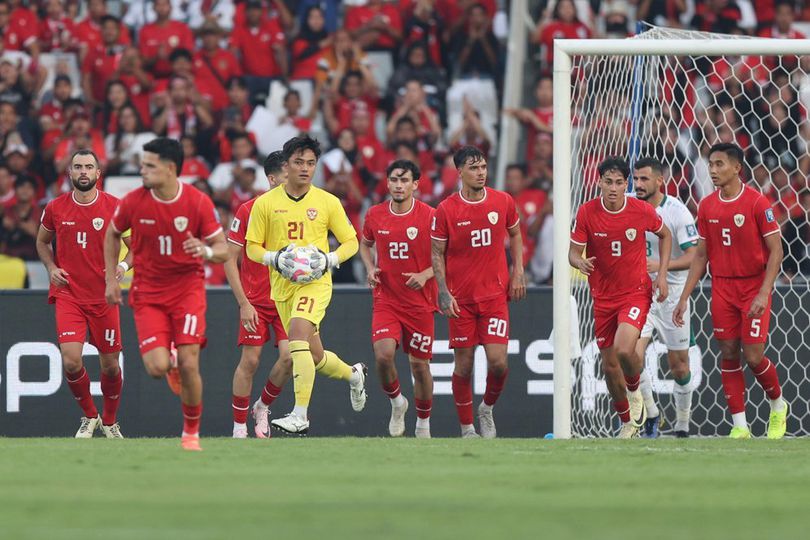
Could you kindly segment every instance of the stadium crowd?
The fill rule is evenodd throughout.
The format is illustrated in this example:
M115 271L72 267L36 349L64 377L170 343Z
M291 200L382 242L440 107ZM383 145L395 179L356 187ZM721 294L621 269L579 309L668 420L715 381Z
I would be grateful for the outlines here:
M37 261L35 239L43 204L68 188L66 162L76 149L91 149L100 156L105 177L138 176L141 145L157 135L181 139L185 153L183 177L212 198L226 227L239 205L270 187L260 167L263 157L299 132L310 132L331 149L322 158L318 184L339 197L358 232L366 209L385 195L384 168L394 158L413 159L423 169L418 198L434 206L457 188L458 176L450 158L453 150L470 143L495 158L508 29L508 0L125 0L118 2L99 0L0 0L0 268L12 268L17 261ZM537 22L529 46L536 65L534 91L525 97L525 107L505 111L523 124L521 159L507 167L505 187L516 199L522 218L527 272L534 283L549 283L551 272L550 225L553 159L551 49L554 38L628 37L638 21L675 28L776 37L803 38L800 21L810 21L810 2L707 0L552 0L529 3ZM808 189L810 126L810 59L781 59L782 72L761 81L744 58L701 68L713 70L717 105L691 118L666 118L659 148L648 149L672 167L672 188L696 202L706 192L699 151L728 139L755 153L752 179L774 202L786 246L785 276L810 276L810 193ZM361 263L341 267L336 282L363 282ZM680 141L689 137L704 140L696 156L687 156ZM220 265L211 266L209 285L226 283ZM749 69L748 83L735 83L741 67Z

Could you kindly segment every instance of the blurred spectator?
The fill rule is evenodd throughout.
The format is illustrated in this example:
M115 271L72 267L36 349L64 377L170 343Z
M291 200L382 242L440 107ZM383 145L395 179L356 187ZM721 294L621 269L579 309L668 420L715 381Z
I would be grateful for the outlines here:
M426 146L431 147L438 141L441 134L441 128L438 115L429 105L423 85L419 80L411 79L405 83L405 92L395 105L395 108L387 124L386 135L389 140L393 137L398 123L401 119L406 117L412 120L417 129L417 136Z
M39 21L35 13L21 5L20 0L5 0L0 3L0 34L3 38L4 49L11 51L23 51L29 53L33 59L37 60L41 50L38 40L39 26Z
M480 150L486 155L489 155L493 143L481 125L480 115L472 106L469 101L464 99L463 120L461 126L449 136L448 145L451 152L454 152L463 146L474 146Z
M687 4L686 0L639 0L635 19L654 25L664 26L672 28L678 28L682 27L680 16L687 11Z
M140 52L145 64L146 69L156 77L167 77L171 72L170 56L173 51L179 48L190 50L194 49L194 38L192 32L185 23L175 20L169 20L172 12L171 0L153 0L153 5L156 16L155 22L144 25L140 30L139 39Z
M190 51L183 49L176 49L170 54L171 72L171 77L178 76L183 77L190 82L192 88L198 93L205 103L208 108L214 111L222 110L228 103L228 99L227 94L223 86L212 76L195 72L193 58ZM155 92L160 92L164 90L165 86L159 83L155 87Z
M359 230L361 210L366 187L362 176L369 173L362 160L362 156L358 151L354 135L350 129L343 129L337 135L335 148L324 154L321 160L324 170L324 189L335 195L341 202L348 217L355 229Z
M412 80L419 81L422 85L428 104L442 116L445 109L446 77L442 69L437 66L429 55L425 44L420 41L410 46L407 50L404 60L394 72L388 83L387 97L393 102L399 96L404 93L406 84Z
M31 177L23 175L18 177L14 182L15 200L14 204L6 207L2 217L2 227L0 227L0 252L7 255L29 261L37 260L35 241L39 225L42 209L35 200L37 185Z
M357 147L363 157L364 162L369 170L373 173L377 180L381 178L388 164L388 155L383 145L377 138L372 122L372 118L368 111L363 109L359 109L352 115L350 126L355 136Z
M95 125L100 126L105 134L115 134L118 129L118 117L121 110L125 105L131 105L128 98L126 86L119 80L111 80L107 82L106 94L106 98Z
M118 65L117 78L126 85L129 98L133 105L137 108L145 127L150 127L152 123L150 101L151 92L153 87L153 79L151 75L145 71L142 60L137 48L133 47L128 47L123 51Z
M289 90L285 95L283 103L285 114L279 120L279 125L288 124L293 125L302 132L308 132L311 128L313 119L317 111L313 108L305 115L301 115L301 98L300 93L296 90Z
M364 50L376 50L395 51L402 39L403 24L397 7L390 4L386 4L379 0L368 0L365 5L347 7L344 26Z
M543 47L544 51L544 67L549 70L553 64L553 39L586 39L592 37L592 30L577 18L576 6L572 0L559 0L554 6L549 20L545 20L539 25L532 41Z
M262 10L262 16L264 20L277 20L281 28L284 32L290 32L294 29L295 20L287 5L291 0L254 0ZM234 28L244 25L247 15L250 0L241 1L237 4L234 19Z
M185 135L199 137L214 126L214 120L207 106L197 90L192 87L189 80L181 76L174 76L169 80L168 97L165 106L157 110L153 122L153 131L159 135L177 139ZM201 140L197 138L198 146Z
M427 52L432 64L439 66L443 66L442 49L442 31L446 26L446 22L439 13L436 0L405 0L400 2L401 7L406 3L404 22L403 43L408 49L405 58L409 56L413 46L419 44L423 46Z
M741 31L739 26L742 16L739 6L732 0L696 0L695 5L695 14L692 19L691 24L693 28L700 31L729 34L734 33L738 33Z
M45 184L41 178L30 172L30 166L34 153L27 147L23 144L14 144L7 146L3 154L3 159L11 176L16 179L23 176L27 176L33 180L36 186L35 200L38 201L45 198L46 194Z
M70 187L63 174L67 169L72 154L77 150L86 149L94 151L101 165L102 170L106 169L107 156L103 136L100 131L92 127L89 115L86 110L80 109L71 116L66 125L65 136L57 145L54 156L54 168L63 179L58 185L56 194L69 191Z
M98 47L103 45L102 28L104 17L108 14L105 0L87 0L87 17L76 25L73 33L79 45L80 57L80 61L89 52L94 50ZM131 40L129 30L123 22L119 20L118 45L131 45Z
M810 241L810 189L805 188L798 194L798 212L782 225L782 239L785 255L782 265L782 269L789 278L793 278L800 274L804 280L810 280Z
M230 197L227 203L234 214L241 205L253 198L263 193L269 189L269 182L265 182L266 177L261 169L256 167L256 163L252 158L235 163L232 170L233 182L229 191ZM214 195L216 197L216 191Z
M227 280L223 264L213 264L205 261L204 266L204 277L206 286L222 286L227 284ZM228 205L220 202L215 202L215 210L219 218L220 223L224 231L229 230L234 213Z
M213 170L208 179L209 184L214 192L214 199L229 203L230 195L230 189L234 182L236 174L234 170L237 166L242 169L254 169L256 183L252 187L258 193L267 191L270 186L260 166L255 160L255 147L253 141L246 133L234 135L231 141L232 156L230 161L219 163Z
M180 175L181 176L200 179L207 179L211 173L208 165L204 159L198 155L196 144L193 137L187 136L183 136L180 141L182 145L184 156L183 166ZM213 194L209 186L209 195Z
M118 110L116 116L116 129L108 134L105 140L105 147L108 159L107 167L105 171L107 175L138 175L140 171L141 159L143 152L143 145L155 138L156 134L146 131L137 109L128 102Z
M806 39L805 34L794 27L795 11L795 7L794 0L776 0L773 23L762 27L758 33L759 37L785 39ZM772 69L780 63L783 69L788 72L792 72L796 67L798 63L797 57L793 56L784 56L780 59L776 57L766 57L766 64Z
M16 203L14 184L14 178L10 173L8 167L4 164L0 164L0 216L2 216L4 209Z
M527 128L526 141L526 162L531 162L534 156L535 142L539 133L552 133L553 121L553 94L552 77L548 75L542 75L538 80L535 86L535 108L504 109L504 112L518 119Z
M770 180L762 189L763 194L768 198L771 203L776 220L780 225L784 225L788 220L804 216L804 212L798 201L797 192L791 184L788 172L783 167L777 167L770 170Z
M217 85L224 96L229 79L242 75L242 68L237 58L232 52L221 47L220 42L223 32L217 23L212 21L207 21L201 26L200 33L202 46L194 55L193 63L196 76L211 85Z
M101 21L101 43L87 53L82 64L82 83L85 99L88 105L92 107L99 107L105 102L105 92L107 83L117 75L125 46L119 44L120 30L120 21L113 16L105 15Z
M320 61L332 44L332 36L325 26L325 14L319 6L313 6L308 9L305 19L302 23L301 29L291 47L292 66L290 78L294 80L306 79L311 81L316 78Z
M536 245L536 238L545 218L551 211L551 202L546 192L532 186L532 182L528 176L525 164L512 164L507 166L506 171L505 186L506 190L514 198L520 216L524 250L524 260L527 267L532 258Z
M254 102L263 100L267 95L271 81L288 73L287 58L285 36L278 17L268 19L263 16L262 3L256 0L250 0L246 3L244 24L235 26L230 39L230 43L234 53L239 56L251 97Z
M450 48L453 56L453 76L458 77L490 78L497 81L500 77L499 54L499 43L492 30L492 20L487 13L486 9L480 4L474 4L468 8L468 24L466 29L462 28L458 30L452 35Z
M552 135L541 131L535 138L532 145L532 158L528 166L527 173L531 181L541 189L548 190L553 179L553 144Z
M420 135L420 129L410 115L401 117L396 123L393 132L387 138L387 145L394 151L399 143L404 143L412 146L417 154L416 163L420 165L421 172L420 187L424 188L429 180L431 185L435 177L437 167L433 152L433 147L426 138Z
M4 151L9 144L20 143L24 144L30 148L34 148L34 138L24 122L21 122L17 112L15 104L5 101L0 101L0 151Z
M27 118L30 112L30 106L34 90L37 86L37 82L35 74L31 74L29 70L23 70L18 62L15 62L9 58L3 57L0 61L0 101L2 101L14 104L17 114L22 118Z
M355 71L359 72L362 66L368 66L366 55L360 48L357 43L353 42L350 33L344 29L338 29L334 35L331 48L327 49L318 64L318 70L316 74L316 82L319 89L328 83L340 82L345 74Z
M172 0L171 19L186 22L191 28L196 29L203 25L204 21L213 21L218 23L223 29L231 30L236 11L234 0ZM154 23L157 18L152 0L123 0L125 7L124 23L136 30L149 23Z
M68 51L74 49L76 44L75 23L67 14L64 8L64 4L62 0L46 0L45 5L45 18L40 22L39 37L40 44L43 52L64 51Z
M626 38L630 35L629 28L629 14L630 8L626 0L613 0L611 1L605 1L601 4L603 27L603 34L605 38L620 39Z
M324 14L325 18L325 28L330 34L336 32L339 27L339 13L341 0L298 0L295 2L296 8L296 19L299 25L302 27L308 16L309 9L314 6L319 7Z
M374 79L366 67L361 64L361 71L349 71L339 80L333 80L331 87L325 94L323 109L325 122L330 132L334 134L350 125L352 115L359 110L366 110L373 119L378 106L377 88ZM336 73L340 73L339 69Z
M54 82L53 90L48 101L43 103L39 112L39 126L42 133L45 133L53 129L61 130L64 126L65 119L64 114L64 104L71 96L73 89L71 78L66 75L56 75ZM0 72L3 70L0 66Z

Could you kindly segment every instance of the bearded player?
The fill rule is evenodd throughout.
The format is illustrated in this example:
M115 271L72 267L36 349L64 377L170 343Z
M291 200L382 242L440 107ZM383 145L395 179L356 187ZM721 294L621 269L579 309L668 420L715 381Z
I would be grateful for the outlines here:
M508 374L507 349L509 330L508 299L521 300L525 295L520 224L514 200L509 194L486 187L487 163L485 154L473 146L464 146L454 154L453 159L461 180L461 189L441 202L436 211L431 228L433 269L438 288L440 310L449 318L450 345L453 349L455 363L452 378L452 389L463 438L496 438L493 408L502 391ZM478 409L480 436L475 430L473 422L472 374L475 346L483 345L487 361L486 391ZM508 267L504 247L508 237L512 266L511 277Z
M234 373L232 389L233 438L247 438L246 420L250 410L254 420L254 432L257 438L269 438L269 407L280 393L283 386L291 376L292 368L287 335L271 296L270 287L270 277L266 266L250 261L245 252L245 237L250 213L257 198L255 198L239 206L227 236L230 259L224 263L227 278L240 309L240 324L238 344L241 348L240 361ZM271 338L271 327L279 353L278 359L274 364L259 398L250 408L250 398L253 378L258 366L263 347ZM276 151L268 155L264 162L264 170L272 187L286 183L286 166L282 152ZM241 256L241 263L238 269L237 262Z
M140 351L147 373L154 378L163 378L170 369L170 345L175 343L181 383L180 395L184 422L181 443L184 450L200 451L199 428L202 409L202 381L199 369L200 349L206 344L205 329L206 300L203 261L222 263L229 257L226 241L212 202L204 193L177 180L183 163L183 152L179 141L167 138L157 138L144 145L141 169L143 188L132 191L123 198L114 215L105 239L106 297L109 304L121 303L121 289L115 278L116 257L120 248L121 231L132 229L132 251L136 270L128 298L133 310Z
M722 143L709 148L709 173L717 190L699 202L697 223L699 238L695 257L691 264L684 288L672 318L677 326L685 326L690 295L705 272L708 263L712 276L711 311L715 337L720 347L722 385L732 417L733 426L730 433L732 439L751 439L745 411L745 381L740 360L740 353L770 401L771 412L767 432L768 439L781 439L785 436L788 405L783 398L776 367L764 354L770 324L772 291L779 272L783 256L779 225L768 200L758 191L745 185L739 176L745 159L742 151L736 144Z
M365 383L367 367L360 363L349 366L333 352L324 350L318 340L313 342L332 296L331 269L336 268L359 250L357 236L338 198L311 184L320 152L320 144L306 134L287 141L282 149L288 170L287 183L260 196L256 201L251 212L246 237L248 257L253 261L271 267L271 295L288 336L293 366L293 379L295 390L295 407L289 415L272 421L271 425L287 433L304 435L309 429L308 409L316 371L328 377L349 382L351 406L356 411L362 411L366 401ZM317 248L311 263L312 274L305 283L292 283L293 246L309 246ZM333 233L340 245L335 251L329 252L328 232Z
M610 156L598 165L600 196L585 203L578 210L569 248L569 264L587 276L594 305L596 343L601 352L602 362L608 389L622 424L618 438L631 438L637 436L646 419L646 410L639 388L643 360L636 352L636 346L652 302L653 284L647 271L645 232L650 231L659 238L659 268L654 285L658 292L657 301L662 302L668 295L667 274L671 252L671 233L653 207L645 202L627 196L629 168L624 159Z
M51 201L45 207L37 237L36 246L40 258L48 270L51 282L48 301L55 304L57 333L67 383L83 413L76 438L91 438L98 428L108 438L124 438L116 418L123 383L119 360L121 347L119 306L107 306L104 296L105 283L104 270L104 236L119 200L96 187L101 173L96 155L91 150L78 150L72 157L68 172L73 189ZM98 349L101 368L101 389L103 397L103 411L99 416L90 391L90 380L82 361L83 344L88 333L90 343ZM131 262L131 254L116 267L116 280L121 278ZM56 255L51 245L56 240Z
M398 344L408 356L414 383L414 401L417 416L415 434L416 438L430 438L430 414L432 406L433 384L429 363L431 358L434 335L434 316L437 292L431 264L430 227L434 211L431 207L415 199L413 194L418 187L420 168L409 160L398 160L391 163L386 170L387 183L391 199L369 208L365 218L360 253L366 267L368 284L373 290L372 340L377 370L383 389L390 400L392 409L388 433L395 438L405 433L405 416L409 403L402 393L394 360ZM376 246L376 261L371 248Z

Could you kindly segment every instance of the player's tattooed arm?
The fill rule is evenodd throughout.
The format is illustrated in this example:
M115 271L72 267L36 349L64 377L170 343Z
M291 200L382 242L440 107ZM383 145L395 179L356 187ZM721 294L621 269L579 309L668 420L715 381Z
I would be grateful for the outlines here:
M569 245L569 251L568 258L570 266L575 268L588 277L594 268L595 257L583 258L585 247L586 246L572 242Z
M36 240L36 248L40 259L45 266L49 274L50 282L57 286L64 286L68 284L68 273L62 269L56 266L52 244L54 233L40 226Z
M442 313L451 318L457 318L460 312L458 305L455 299L449 291L446 282L446 266L445 261L446 241L431 239L432 251L432 267L434 272L434 276L437 282L439 294L439 308Z
M777 277L780 271L784 254L780 234L771 234L764 237L765 244L769 251L769 254L765 270L765 276L760 290L750 306L748 316L749 318L758 317L764 313L767 306L769 296L773 289Z

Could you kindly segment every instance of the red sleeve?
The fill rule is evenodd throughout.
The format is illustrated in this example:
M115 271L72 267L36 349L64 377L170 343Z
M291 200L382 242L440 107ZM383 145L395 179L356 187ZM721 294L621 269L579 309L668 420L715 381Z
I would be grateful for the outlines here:
M245 238L247 226L247 219L249 215L246 210L245 203L239 207L233 219L227 235L227 240L237 245L242 246L246 245Z
M515 200L511 195L507 195L507 200L508 198L506 217L507 228L510 229L520 224L520 218L517 211Z
M92 73L92 69L95 58L95 50L91 50L85 57L82 63L81 69L83 73Z
M142 57L147 57L154 56L146 45L149 34L151 29L149 25L142 27L140 34L138 38L139 44L139 50Z
M398 10L391 5L388 11L388 15L390 20L390 25L401 32L403 29L402 19Z
M51 232L55 232L55 227L53 221L53 202L51 201L46 205L44 210L42 214L40 223L45 229Z
M230 36L230 47L240 49L241 37L242 33L241 32L241 28L234 28Z
M661 216L657 213L652 205L646 204L644 207L645 214L645 218L646 230L656 233L662 229L663 225L663 220Z
M371 223L373 218L372 214L369 210L366 214L363 225L362 234L362 239L368 242L375 242L374 229Z
M271 19L268 25L270 29L272 38L271 42L284 44L286 41L284 32L279 22L275 19Z
M754 216L759 230L762 237L768 236L772 234L780 232L780 227L776 219L772 208L766 197L760 195L754 204Z
M131 40L129 28L122 22L120 23L119 44L124 45L131 45Z
M571 236L571 241L579 245L586 245L588 238L587 215L586 208L583 204L578 210Z
M449 238L445 209L444 205L439 205L434 214L431 221L431 238L433 239L446 241Z
M131 228L132 213L131 196L125 196L119 203L113 215L112 221L112 225L117 232L122 233Z
M698 233L698 238L705 240L707 232L705 218L704 204L702 203L698 205L698 210L696 222Z
M348 9L345 17L344 28L349 31L355 30L360 27L360 23L357 15L359 7L352 7Z
M203 195L200 199L198 207L200 213L199 238L207 240L219 233L223 231L215 208L211 199Z
M187 25L183 24L182 29L181 43L182 43L184 48L191 52L195 51L195 44L194 37L191 30Z

